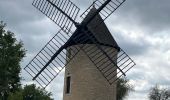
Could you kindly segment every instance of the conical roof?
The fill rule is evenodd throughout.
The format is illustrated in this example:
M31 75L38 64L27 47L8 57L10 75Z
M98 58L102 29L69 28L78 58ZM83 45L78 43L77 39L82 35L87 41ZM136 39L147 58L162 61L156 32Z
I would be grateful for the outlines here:
M103 20L99 14L87 25L87 26L89 30L90 30L100 43L114 47L119 47L117 43L111 34ZM89 12L84 20L85 21L96 12L96 8L94 7L93 7L90 12Z
M119 50L119 47L117 43L112 36L106 25L103 21L103 20L99 14L87 25L87 28L92 32L95 37L99 42L101 45L109 46L112 47L117 48L115 49ZM96 12L96 8L94 6L87 15L83 21L84 22L88 21L89 18ZM72 45L76 45L76 44L72 42L71 45L69 42L69 46ZM86 44L86 42L82 43L79 44Z

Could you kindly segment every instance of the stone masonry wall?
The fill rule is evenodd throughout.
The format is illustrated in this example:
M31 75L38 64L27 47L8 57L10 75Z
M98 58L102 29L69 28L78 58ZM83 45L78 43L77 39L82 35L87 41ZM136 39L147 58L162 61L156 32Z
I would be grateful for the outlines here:
M64 85L63 100L116 100L116 85L114 84L110 85L107 81L103 76L99 70L94 65L83 51L80 51L72 60L66 67L65 74L65 80L67 76L71 76L71 92L68 94L65 93L66 86L66 82ZM111 49L114 50L116 49ZM113 67L115 66L110 66Z

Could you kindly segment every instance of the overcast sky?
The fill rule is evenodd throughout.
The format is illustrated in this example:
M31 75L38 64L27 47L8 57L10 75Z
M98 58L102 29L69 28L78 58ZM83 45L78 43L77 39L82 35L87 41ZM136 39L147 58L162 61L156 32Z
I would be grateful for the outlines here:
M107 25L113 36L121 48L123 48L134 60L137 65L131 70L127 74L128 79L130 79L130 83L134 85L135 91L136 92L132 92L126 100L148 100L147 96L150 88L154 86L155 84L159 84L163 87L170 87L170 25L170 0L127 0L119 9L106 20ZM7 25L7 29L15 33L18 40L22 40L27 51L27 54L22 63L22 67L24 67L53 35L59 30L56 24L55 24L39 11L31 5L32 0L0 0L0 20L4 21ZM48 86L47 90L52 91L55 100L62 100L63 78L64 72L63 72ZM92 2L94 0L71 0L77 5L81 8L80 13L84 11ZM23 84L27 84L32 83L30 78L28 74L22 71L22 77L26 80L23 80Z

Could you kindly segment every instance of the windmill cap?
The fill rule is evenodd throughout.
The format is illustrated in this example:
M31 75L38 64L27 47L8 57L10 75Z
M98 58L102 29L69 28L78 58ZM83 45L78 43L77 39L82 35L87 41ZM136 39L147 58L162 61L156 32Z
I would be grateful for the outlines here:
M98 14L87 26L88 28L93 34L101 44L105 44L107 46L115 47L116 49L120 47L118 45L117 43L111 34L109 30L103 20L101 16ZM89 19L97 10L94 6L93 7L87 15L84 20L85 21Z
M92 34L93 33L93 37L94 35L95 37L98 41L98 44L106 46L112 47L118 50L119 51L120 49L118 45L112 36L106 25L103 20L101 16L98 14L95 18L91 20L91 21L87 26L88 30L90 30L91 33L85 33L88 34L90 37ZM73 39L70 39L69 44L68 43L67 47L70 46L80 44L94 44L94 42L93 42L89 39L88 39L89 37L87 36L86 38L87 40L83 42L78 40L77 38L76 42L77 41L76 43L71 40ZM95 7L93 7L84 19L83 22L84 22L88 21L89 17L90 19L92 15L97 11ZM74 33L72 38L74 38L78 35L82 33Z

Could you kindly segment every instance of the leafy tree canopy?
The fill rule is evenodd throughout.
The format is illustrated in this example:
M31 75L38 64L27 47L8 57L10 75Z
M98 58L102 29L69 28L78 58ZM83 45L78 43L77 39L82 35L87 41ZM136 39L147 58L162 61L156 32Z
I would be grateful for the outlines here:
M16 93L11 93L9 97L8 96L8 100L54 100L50 97L51 95L52 94L48 92L43 89L42 89L38 87L38 89L33 83L32 85L28 85L24 86L24 88L19 90L19 91L14 92Z
M4 29L6 25L1 20L0 23L0 100L54 100L50 97L51 95L52 94L40 88L37 88L34 84L30 85L27 85L22 88L21 85L20 80L21 80L20 76L21 66L20 68L20 63L25 55L26 50L23 48L23 44L21 41L17 41L13 33Z
M160 88L159 85L156 85L150 89L149 98L149 100L170 100L170 89L164 88Z
M120 78L119 80L118 78L117 85L117 94L116 98L118 98L115 100L124 100L126 96L127 97L129 93L129 92L133 91L133 89L132 85L129 84L129 80L128 80L125 78Z
M14 92L15 90L19 89L20 85L20 78L19 74L21 70L20 65L21 60L22 60L25 55L25 49L23 47L23 43L20 41L19 43L14 36L14 33L10 32L11 31L7 31L3 28L5 28L6 24L4 24L1 20L0 22L0 98L4 98L6 100L5 98L7 97L10 92Z

